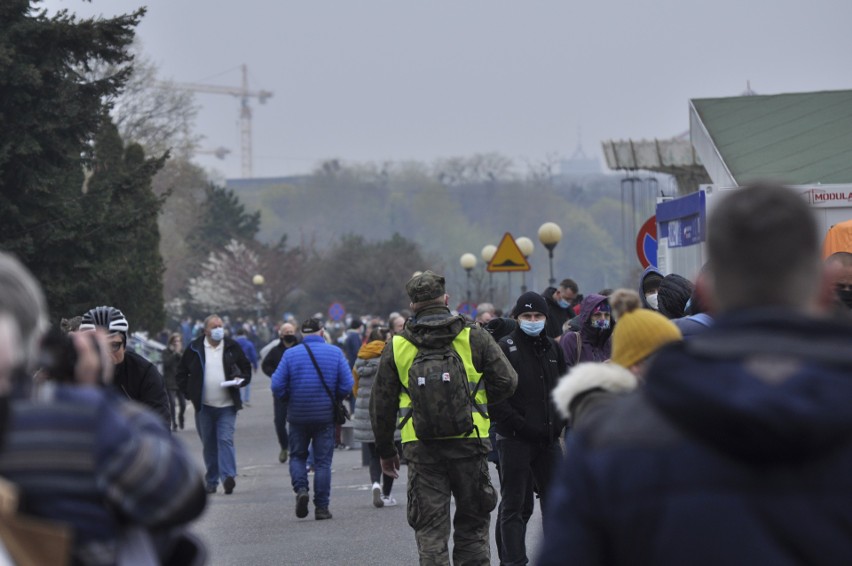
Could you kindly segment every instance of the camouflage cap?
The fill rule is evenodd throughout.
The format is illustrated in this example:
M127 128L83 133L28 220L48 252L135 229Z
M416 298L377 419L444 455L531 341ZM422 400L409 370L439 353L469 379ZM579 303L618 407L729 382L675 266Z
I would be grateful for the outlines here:
M412 303L419 303L437 298L445 294L445 278L428 270L411 278L406 285L406 291Z

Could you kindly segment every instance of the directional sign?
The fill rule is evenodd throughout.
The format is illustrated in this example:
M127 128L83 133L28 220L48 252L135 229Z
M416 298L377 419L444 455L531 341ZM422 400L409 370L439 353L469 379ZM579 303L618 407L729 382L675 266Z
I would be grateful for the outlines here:
M656 214L647 220L642 226L637 234L636 245L636 250L639 261L644 269L650 266L657 267L657 250L658 252L657 237Z
M511 234L507 232L503 237L487 267L488 272L503 272L526 271L530 271L530 266Z
M336 322L338 322L344 318L346 312L342 304L338 302L334 302L329 306L328 313L330 319Z

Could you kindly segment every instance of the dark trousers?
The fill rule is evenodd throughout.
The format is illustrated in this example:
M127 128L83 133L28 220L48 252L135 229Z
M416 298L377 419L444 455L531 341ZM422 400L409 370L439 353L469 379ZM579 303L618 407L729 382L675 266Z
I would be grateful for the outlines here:
M525 542L527 524L532 514L534 505L533 486L538 493L543 506L544 504L553 468L561 452L558 443L533 443L515 438L498 437L498 452L500 460L501 478L501 499L498 514L498 527L501 537L501 560L505 566L528 565Z
M186 407L186 399L184 395L180 390L174 389L169 389L167 390L170 407L172 429L176 429L179 423L181 429L184 429L184 418ZM179 407L179 412L176 416L176 411Z
M289 439L287 427L287 402L277 397L273 396L274 422L275 429L280 448L282 450L289 450Z
M371 482L374 483L382 483L382 492L384 496L389 496L391 492L394 480L395 479L382 473L380 458L376 450L375 442L365 443L369 452L370 458L369 466ZM397 446L398 453L401 453L401 446Z

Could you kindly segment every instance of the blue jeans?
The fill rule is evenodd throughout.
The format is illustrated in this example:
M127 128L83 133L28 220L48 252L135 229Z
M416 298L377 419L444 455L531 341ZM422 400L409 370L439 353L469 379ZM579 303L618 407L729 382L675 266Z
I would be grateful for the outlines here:
M235 406L217 407L202 405L200 410L196 414L196 427L202 442L204 463L206 468L205 479L208 487L214 487L218 485L219 479L223 480L227 477L236 477L236 470L235 451L233 439L234 435L236 415Z
M274 423L275 429L279 444L281 449L285 449L289 450L289 441L286 418L287 418L287 402L273 395Z
M314 504L316 508L328 508L330 500L331 478L331 466L334 449L334 424L330 423L318 424L298 424L290 423L289 437L290 449L289 468L292 486L295 492L302 490L309 490L309 484L306 463L308 456L308 446L313 441L313 451L315 472L314 481Z
M241 401L244 403L249 403L250 401L250 384L240 388L240 393Z

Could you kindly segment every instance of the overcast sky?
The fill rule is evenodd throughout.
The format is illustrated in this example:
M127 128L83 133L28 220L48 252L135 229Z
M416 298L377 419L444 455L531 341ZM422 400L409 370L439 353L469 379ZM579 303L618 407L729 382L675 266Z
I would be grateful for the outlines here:
M240 86L240 64L249 65L250 88L275 92L264 106L253 101L254 177L308 173L319 160L336 157L351 162L413 159L430 162L437 158L496 151L522 162L543 160L548 153L571 155L577 146L579 128L585 153L599 157L601 140L671 137L688 130L688 99L740 95L749 81L758 94L851 89L852 2L841 0L657 0L515 0L341 0L337 1L207 0L147 0L148 13L138 29L145 53L160 67L163 79ZM197 162L231 177L241 176L238 100L223 95L197 94L201 109L196 126L206 148L226 147L233 151L224 161L198 155ZM42 4L52 11L63 7L84 16L123 14L147 3L136 0L47 0Z

